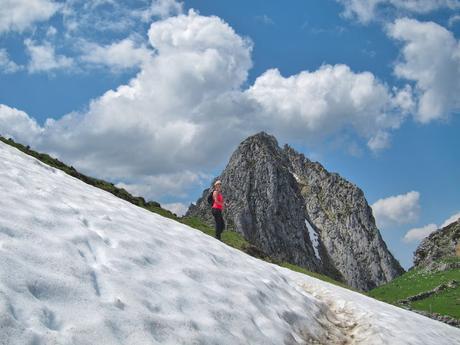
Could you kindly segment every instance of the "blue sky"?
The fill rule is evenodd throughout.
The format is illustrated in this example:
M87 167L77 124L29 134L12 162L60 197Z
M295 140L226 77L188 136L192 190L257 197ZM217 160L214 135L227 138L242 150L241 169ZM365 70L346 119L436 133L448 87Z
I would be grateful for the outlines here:
M373 209L382 234L390 249L406 268L411 265L412 253L421 239L460 211L458 181L460 176L459 101L460 84L460 1L408 0L381 0L370 3L364 0L266 1L197 1L151 0L128 1L98 0L85 1L21 0L0 0L0 134L11 136L40 150L50 152L83 171L115 182L133 192L158 201L178 212L200 195L202 189L225 166L230 154L244 137L261 130L274 134L281 144L287 143L361 187Z

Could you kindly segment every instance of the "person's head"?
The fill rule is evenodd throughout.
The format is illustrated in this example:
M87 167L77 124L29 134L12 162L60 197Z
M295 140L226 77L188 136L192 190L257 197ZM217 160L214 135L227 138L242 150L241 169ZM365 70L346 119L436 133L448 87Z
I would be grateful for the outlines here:
M219 191L221 190L221 186L222 184L220 180L217 180L214 184L214 189Z

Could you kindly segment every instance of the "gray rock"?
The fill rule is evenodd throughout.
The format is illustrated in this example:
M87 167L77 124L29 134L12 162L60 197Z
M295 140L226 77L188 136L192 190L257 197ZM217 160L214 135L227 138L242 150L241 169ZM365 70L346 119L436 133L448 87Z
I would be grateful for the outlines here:
M437 260L450 257L460 257L460 217L459 219L443 228L436 231L431 234L420 243L414 254L414 267L426 267L434 265Z
M312 162L288 146L281 149L274 137L262 132L244 140L232 155L227 166L219 177L223 184L223 193L228 204L224 214L229 226L242 234L249 242L277 260L286 261L343 281L356 289L367 290L393 279L404 271L388 250L376 227L372 212L361 190L336 174L331 174L318 163ZM196 216L213 225L213 220L206 199L210 190L206 189L195 205L191 205L186 216Z

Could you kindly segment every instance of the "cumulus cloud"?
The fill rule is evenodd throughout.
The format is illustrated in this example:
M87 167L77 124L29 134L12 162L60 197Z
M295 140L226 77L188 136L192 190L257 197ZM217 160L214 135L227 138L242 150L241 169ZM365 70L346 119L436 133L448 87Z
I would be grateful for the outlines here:
M114 179L137 179L134 183L127 182L132 188L141 183L145 189L142 195L152 194L160 189L148 190L152 182L148 177L174 176L177 172L192 171L195 175L216 165L233 149L233 145L249 133L243 118L229 118L245 106L240 101L242 97L239 87L246 80L248 71L252 64L250 56L252 47L251 42L238 36L233 29L217 17L201 17L193 11L187 14L152 24L149 33L150 42L157 52L142 68L138 75L128 83L106 93L90 103L85 113L70 113L58 120L48 120L43 128L41 139L35 143L40 149L51 152L87 172Z
M56 55L54 46L53 46L48 42L44 42L43 44L39 44L27 38L24 42L28 53L30 56L30 60L27 67L30 73L46 72L54 70L61 69L70 68L73 64L73 59L62 55Z
M415 242L419 241L423 239L433 232L437 230L437 225L435 224L428 224L428 225L418 228L414 228L408 231L405 235L403 239L403 241L408 243L411 242Z
M380 12L387 13L390 11L397 13L412 14L423 14L444 8L452 10L460 8L460 1L456 0L336 0L344 6L344 11L343 13L345 17L355 19L360 22L365 24L379 17Z
M419 202L420 198L420 193L416 191L412 191L405 194L395 196L391 196L386 198L377 200L375 203L371 205L375 219L379 227L385 228L394 225L411 223L412 222L417 221L420 211L420 206Z
M415 115L416 120L422 123L427 123L433 120L445 118L451 113L460 110L460 100L458 96L460 92L460 43L448 30L433 22L420 22L416 20L404 18L397 20L392 24L388 26L388 35L397 40L403 42L402 53L402 60L397 63L394 69L396 76L415 82L416 91L418 95L418 103Z
M204 17L192 10L188 13L154 22L148 31L149 43L153 49L150 57L143 62L137 75L127 83L92 100L85 111L70 113L57 120L48 120L43 127L40 137L33 142L40 149L54 154L85 172L123 182L125 187L136 194L155 197L174 191L175 195L186 192L185 186L200 183L202 174L224 162L242 139L263 129L281 137L297 139L310 143L337 137L344 131L354 130L374 151L388 146L390 131L399 127L405 116L407 106L410 102L410 87L400 90L390 89L370 72L355 72L345 65L325 65L316 71L304 71L292 76L282 76L277 69L270 70L258 77L251 87L244 89L251 63L252 42L236 33L226 22L216 16ZM95 50L94 61L110 59L108 51L121 47L119 42ZM127 66L126 57L121 54L112 64ZM133 51L142 47L128 41L121 41ZM54 50L49 49L50 61L60 61ZM43 47L29 41L29 47ZM144 56L138 51L134 56ZM162 190L161 185L170 187Z
M106 45L102 45L92 42L82 42L81 50L84 52L80 58L83 61L92 64L106 66L115 71L137 67L148 60L151 56L151 51L144 45L131 38L124 38L126 39Z
M23 67L19 65L17 65L14 61L10 60L9 56L6 50L6 49L1 48L3 49L0 49L0 72L7 74L14 73L22 69Z
M404 117L404 111L395 107L396 99L392 92L370 72L355 73L347 65L323 65L319 70L311 72L304 71L296 75L284 78L277 69L269 70L255 80L254 84L246 93L250 99L256 101L261 107L260 118L266 126L269 125L274 131L288 133L295 136L321 137L348 127L354 128L358 134L369 140L368 146L372 149L380 149L388 146L388 135L387 130L399 127Z
M12 138L21 142L34 142L38 138L42 131L42 130L38 124L24 112L17 109L6 106L7 105L0 104L0 134L4 137L8 138Z
M20 32L31 27L34 23L47 20L55 14L61 6L56 2L48 0L0 0L0 32L16 31Z

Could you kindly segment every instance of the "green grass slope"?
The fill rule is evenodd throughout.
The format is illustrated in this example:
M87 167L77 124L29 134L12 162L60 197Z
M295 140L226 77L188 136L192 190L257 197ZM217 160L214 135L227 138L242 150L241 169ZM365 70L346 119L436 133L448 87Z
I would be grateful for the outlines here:
M430 270L426 268L417 268L409 271L389 283L369 291L368 295L385 302L404 307L406 305L412 309L449 316L456 319L460 320L460 267L460 257L441 259L438 264L447 263L458 263L457 268L452 268L442 271ZM442 284L446 284L453 281L459 282L456 287L449 288L425 298L405 304L399 301L434 289Z
M47 154L36 152L29 147L16 142L10 138L8 140L0 135L0 141L10 145L52 167L59 169L72 176L88 184L111 193L116 196L135 205L182 223L205 233L210 236L215 236L215 230L196 217L180 217L166 209L163 209L159 203L154 201L147 201L143 198L134 196L124 189L116 187L113 183L87 176L79 172L74 167L69 166ZM290 269L294 271L309 275L322 280L347 288L350 288L342 283L334 280L327 276L309 271L301 267L285 262L281 262L273 259L245 240L243 236L235 231L223 231L222 240L225 244L258 258Z

